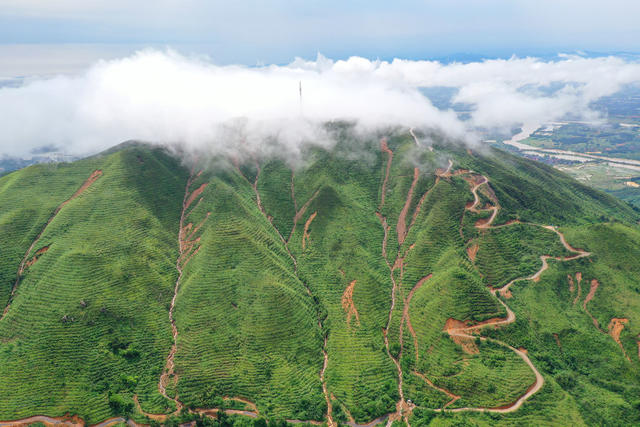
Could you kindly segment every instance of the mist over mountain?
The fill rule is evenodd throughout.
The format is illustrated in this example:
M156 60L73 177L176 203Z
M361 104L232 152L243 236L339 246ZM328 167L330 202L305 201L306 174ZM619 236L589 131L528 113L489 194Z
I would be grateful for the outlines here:
M0 10L0 427L383 427L640 426L640 4L623 0L501 0L300 2L291 0L247 1L2 0Z
M322 130L328 121L353 121L359 133L366 134L390 127L412 128L438 132L473 147L479 144L479 130L491 130L510 134L511 129L530 123L542 123L567 116L595 122L603 116L589 107L592 102L640 80L640 65L633 61L615 57L586 58L578 56L561 56L554 60L515 58L444 64L439 62L410 60L374 61L359 57L335 61L320 55L313 61L297 59L289 64L250 67L237 65L218 66L201 57L183 56L173 51L143 50L129 57L99 62L80 74L29 80L20 85L0 87L1 126L0 151L11 156L23 156L43 145L55 146L57 150L72 155L94 154L121 141L133 139L215 154L264 151L264 140L277 141L277 150L298 158L302 147L311 143L325 147L332 147L336 142ZM451 108L437 109L425 94L427 88L448 88L451 92L451 102L468 106L468 116L463 121Z

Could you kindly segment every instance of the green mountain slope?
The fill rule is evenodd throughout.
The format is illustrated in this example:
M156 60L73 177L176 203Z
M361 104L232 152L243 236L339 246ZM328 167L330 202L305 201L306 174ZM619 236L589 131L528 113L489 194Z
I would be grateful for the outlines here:
M87 189L63 206L45 229L27 258L32 260L37 250L48 247L23 274L9 308L0 324L2 345L0 389L2 417L19 418L41 413L59 415L68 412L81 414L88 422L98 422L110 416L119 401L118 397L136 389L141 394L157 394L156 385L170 340L166 311L176 273L175 268L177 229L171 226L179 217L180 195L184 174L177 161L157 151L137 149L119 152L108 157L85 160L50 171L32 167L3 178L3 201L12 199L17 213L3 204L3 227L13 229L12 214L23 216L30 223L24 228L34 238L34 231L40 229L57 204L69 198L96 169L103 172ZM14 265L3 264L3 290L6 294L15 281L18 262L13 254ZM28 244L21 235L15 242L23 254ZM40 194L44 203L56 194L58 201L39 205ZM23 211L29 205L34 213ZM2 248L13 247L5 242Z
M498 151L470 150L450 144L420 150L410 134L396 133L365 141L354 138L346 127L336 126L338 145L331 150L307 149L304 165L293 168L280 158L198 160L187 166L162 149L129 144L95 157L53 168L34 166L0 177L0 299L8 308L0 323L0 396L0 420L14 420L40 414L55 417L77 415L89 424L120 416L142 423L184 421L209 415L202 423L247 424L253 417L319 423L407 422L413 425L517 424L590 425L639 423L640 239L637 213L610 196L584 186L549 167ZM214 418L219 412L232 416L232 420Z

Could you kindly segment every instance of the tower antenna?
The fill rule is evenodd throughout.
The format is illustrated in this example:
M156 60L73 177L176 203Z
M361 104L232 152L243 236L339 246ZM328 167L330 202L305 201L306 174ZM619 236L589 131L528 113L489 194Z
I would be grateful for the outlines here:
M300 110L300 114L302 117L302 83L300 79L299 84L299 92Z

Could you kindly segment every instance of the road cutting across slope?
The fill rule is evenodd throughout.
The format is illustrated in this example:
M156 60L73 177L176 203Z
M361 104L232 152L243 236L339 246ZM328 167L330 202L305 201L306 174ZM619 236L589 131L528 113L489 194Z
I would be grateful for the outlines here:
M524 349L517 349L502 341L491 338L478 336L472 334L484 328L503 326L515 322L516 318L515 314L505 302L498 298L499 303L503 305L507 313L507 317L500 319L492 319L469 326L457 326L446 329L450 336L466 339L479 339L485 341L490 341L509 349L518 355L529 367L535 375L535 382L528 388L526 392L513 403L495 408L473 407L465 407L452 409L448 411L457 412L469 411L482 412L507 413L518 410L526 400L542 388L544 384L544 378L533 364ZM508 296L510 287L519 280L526 280L537 281L542 273L548 268L547 260L551 258L561 261L568 261L592 255L588 252L574 248L568 244L563 234L555 227L546 225L530 224L554 231L559 237L564 247L575 255L568 257L553 257L546 255L541 255L542 264L541 268L531 276L519 278L513 280L501 288L489 291L496 297L498 293L503 296ZM476 226L479 229L497 228L492 225L500 208L495 199L496 205L486 209L477 209L476 205L480 202L477 194L478 188L482 185L488 184L489 180L485 175L481 179L476 181L471 190L474 196L474 203L466 209L475 212L494 210L489 220Z

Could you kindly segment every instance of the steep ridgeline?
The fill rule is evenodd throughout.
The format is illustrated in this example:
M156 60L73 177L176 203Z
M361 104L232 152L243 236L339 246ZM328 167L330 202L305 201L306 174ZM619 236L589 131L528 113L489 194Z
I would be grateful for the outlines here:
M31 167L0 178L0 298L7 310L0 323L0 421L26 424L35 420L65 424L184 422L201 419L203 423L244 425L259 418L290 422L364 427L378 424L437 425L502 425L525 424L588 425L640 423L637 398L640 394L640 233L637 213L609 196L586 187L548 167L497 151L481 152L451 145L422 149L417 131L385 135L370 141L357 141L342 127L333 150L309 149L304 166L293 169L283 160L263 158L202 160L186 167L166 152L137 144L57 168Z
M137 392L164 410L166 403L155 387L171 338L166 309L176 277L174 264L177 254L176 240L181 188L186 175L178 161L157 150L134 148L53 168L30 167L2 178L1 220L3 229L12 230L12 220L26 234L2 246L2 264L3 290L15 288L10 306L0 323L0 416L5 420L41 415L59 416L69 412L78 414L88 423L99 423L126 407L132 392ZM12 255L13 245L23 253L29 249L24 265ZM15 265L6 265L5 256L10 256Z

